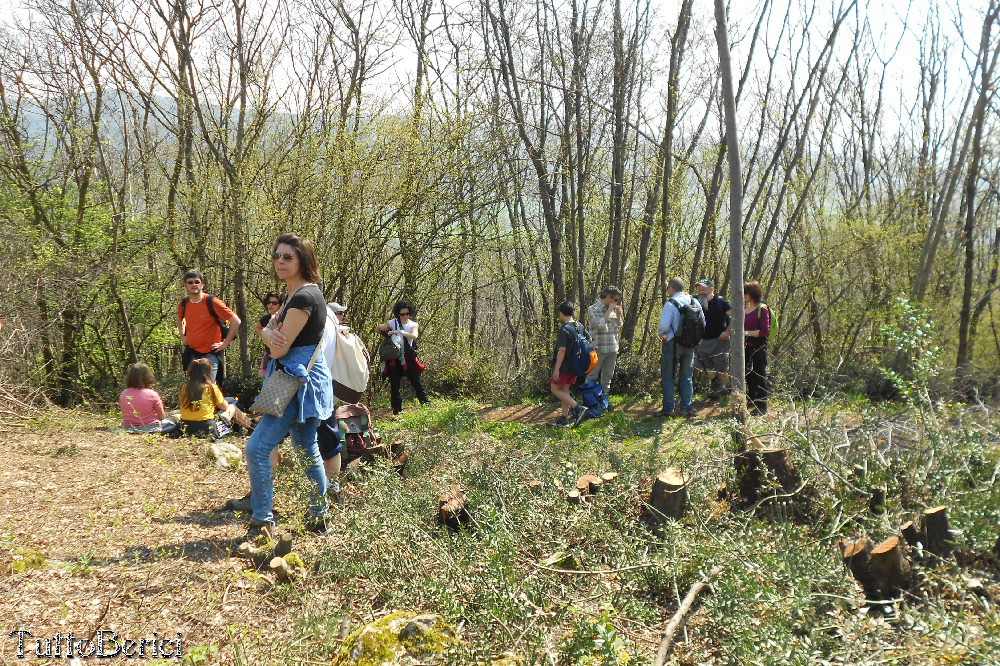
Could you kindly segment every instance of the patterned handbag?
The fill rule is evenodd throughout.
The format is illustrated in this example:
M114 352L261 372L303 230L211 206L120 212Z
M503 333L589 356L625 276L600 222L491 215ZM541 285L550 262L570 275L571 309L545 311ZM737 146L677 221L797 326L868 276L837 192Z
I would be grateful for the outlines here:
M267 377L260 392L250 409L253 412L268 414L280 418L290 402L292 398L305 383L303 379L289 374L276 368L271 376ZM307 375L311 370L316 360L321 345L317 344L306 370Z

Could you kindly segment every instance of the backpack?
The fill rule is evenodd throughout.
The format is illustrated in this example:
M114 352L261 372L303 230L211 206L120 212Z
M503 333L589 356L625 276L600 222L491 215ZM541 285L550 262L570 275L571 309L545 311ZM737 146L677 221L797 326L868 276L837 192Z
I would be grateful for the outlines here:
M704 337L705 331L705 324L702 318L700 307L694 308L694 301L690 304L682 306L675 300L671 297L670 302L677 308L681 318L680 328L675 333L673 340L678 344L684 347L692 348L696 347Z
M340 434L344 438L345 464L350 460L370 454L381 445L381 437L377 435L373 427L371 415L367 407L361 404L347 404L337 408L335 414Z
M769 340L775 337L777 330L777 320L774 312L766 303L762 302L757 306L757 311L758 321L760 318L762 309L765 308L769 311L770 326L768 336L761 340ZM762 339L754 339L758 341Z
M568 330L570 339L573 343L572 347L567 347L570 373L579 377L584 376L596 367L598 360L598 354L591 344L582 326L575 327L565 323L564 327Z
M405 357L409 358L418 356L419 354L418 344L416 340L412 340L404 336L400 336L402 340L403 348ZM390 331L389 338L392 339L391 331L403 330L402 326L398 319L393 319L396 323L396 328L391 328L391 321L390 324Z
M580 384L579 389L582 402L586 409L586 418L596 418L601 416L609 406L609 401L608 396L604 393L600 383L595 381L587 381Z
M369 359L367 350L359 337L346 326L339 324L332 310L328 308L326 323L323 336L323 352L332 377L334 394L337 398L346 403L357 403L363 398L369 382Z

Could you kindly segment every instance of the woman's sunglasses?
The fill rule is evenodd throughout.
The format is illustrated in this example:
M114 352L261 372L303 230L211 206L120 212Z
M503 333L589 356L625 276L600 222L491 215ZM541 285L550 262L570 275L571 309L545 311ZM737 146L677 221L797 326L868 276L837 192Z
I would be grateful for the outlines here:
M290 261L296 257L296 255L291 253L282 253L274 252L272 256L272 260L276 261L280 259L284 259L286 261Z
M268 301L267 301L265 305L279 305L281 304L280 301L270 300Z

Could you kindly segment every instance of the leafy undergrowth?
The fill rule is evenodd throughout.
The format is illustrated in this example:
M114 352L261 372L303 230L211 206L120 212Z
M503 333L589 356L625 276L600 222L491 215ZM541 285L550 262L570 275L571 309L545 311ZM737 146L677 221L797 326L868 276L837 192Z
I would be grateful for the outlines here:
M206 663L275 664L332 662L348 617L353 628L396 611L439 614L456 628L461 640L442 656L449 663L651 664L663 631L688 589L718 564L724 571L698 601L670 652L670 664L993 663L1000 652L1000 568L991 550L1000 530L1000 448L988 415L955 404L924 411L832 403L780 404L768 420L752 420L746 433L755 444L788 448L810 501L795 521L764 520L752 511L736 511L716 495L721 484L734 489L732 420L711 410L691 421L656 421L621 403L607 415L572 430L482 417L493 412L474 402L442 402L377 424L387 441L403 440L410 458L404 479L386 463L360 468L343 488L347 511L332 511L329 534L302 540L301 552L311 573L293 585L275 584L237 559L214 555L188 565L183 556L172 565L187 582L163 593L164 607L193 580L203 587L179 614L157 610L154 598L138 606L160 618L196 616L216 629L189 628ZM61 561L62 579L111 587L102 577L134 567L137 590L169 588L160 575L154 588L148 576L163 569L165 556L130 548L123 559L106 537L134 538L151 517L191 514L197 520L168 523L185 544L204 544L209 553L241 528L205 507L238 493L246 477L212 470L194 449L150 437L139 441L168 469L195 476L178 505L145 506L145 513L116 512L94 554L54 548L24 538L8 540L2 563L19 582L41 582L47 557ZM956 554L942 560L910 554L918 575L912 590L885 604L866 604L859 586L841 564L837 540L868 535L877 543L924 508L946 503L956 535ZM691 475L687 515L654 533L639 518L655 475L670 465ZM472 527L453 534L435 522L439 495L457 485L464 488L474 515ZM61 469L84 462L92 447L51 439L20 447L23 455L42 456ZM308 491L301 471L281 470L275 500L286 516L300 512ZM620 474L589 502L572 506L564 494L582 474L612 472ZM874 514L868 508L871 488L887 488L887 512Z
M725 570L692 615L670 658L680 664L989 663L1000 651L1000 575L990 550L997 536L1000 485L997 481L998 449L984 416L944 406L932 431L914 414L859 406L847 412L832 404L786 405L779 418L749 424L760 444L787 447L810 489L809 520L801 523L764 521L735 511L715 497L720 483L732 483L732 422L723 417L683 422L637 421L615 412L571 430L543 426L481 421L476 403L454 401L382 425L387 440L404 439L411 461L404 480L386 465L369 468L345 487L349 510L338 516L318 552L319 572L308 585L285 590L283 598L301 606L295 633L312 638L292 645L250 640L242 646L256 661L278 663L332 657L341 620L348 614L356 625L398 609L439 613L460 628L463 641L448 657L454 663L488 662L513 653L524 663L587 664L652 663L664 626L689 588L717 564ZM920 561L918 585L897 602L870 606L840 562L837 539L865 535L881 541L922 508L948 503L954 527L961 528L958 559ZM654 476L667 466L679 467L692 476L687 516L654 534L639 518ZM439 494L456 485L464 488L474 513L474 528L453 534L434 522ZM589 503L574 507L563 494L583 474L610 471L621 475ZM888 486L888 512L874 515L868 509L868 488ZM978 594L969 590L971 577L984 583Z

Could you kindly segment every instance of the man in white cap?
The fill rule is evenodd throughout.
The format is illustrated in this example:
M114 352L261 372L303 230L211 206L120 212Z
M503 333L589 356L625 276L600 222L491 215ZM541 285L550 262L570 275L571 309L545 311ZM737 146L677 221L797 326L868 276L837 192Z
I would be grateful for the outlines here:
M697 284L698 298L705 316L706 324L704 337L698 346L695 367L710 380L708 398L717 399L723 390L728 390L729 376L729 340L732 309L730 303L722 296L715 294L713 281L703 277Z

